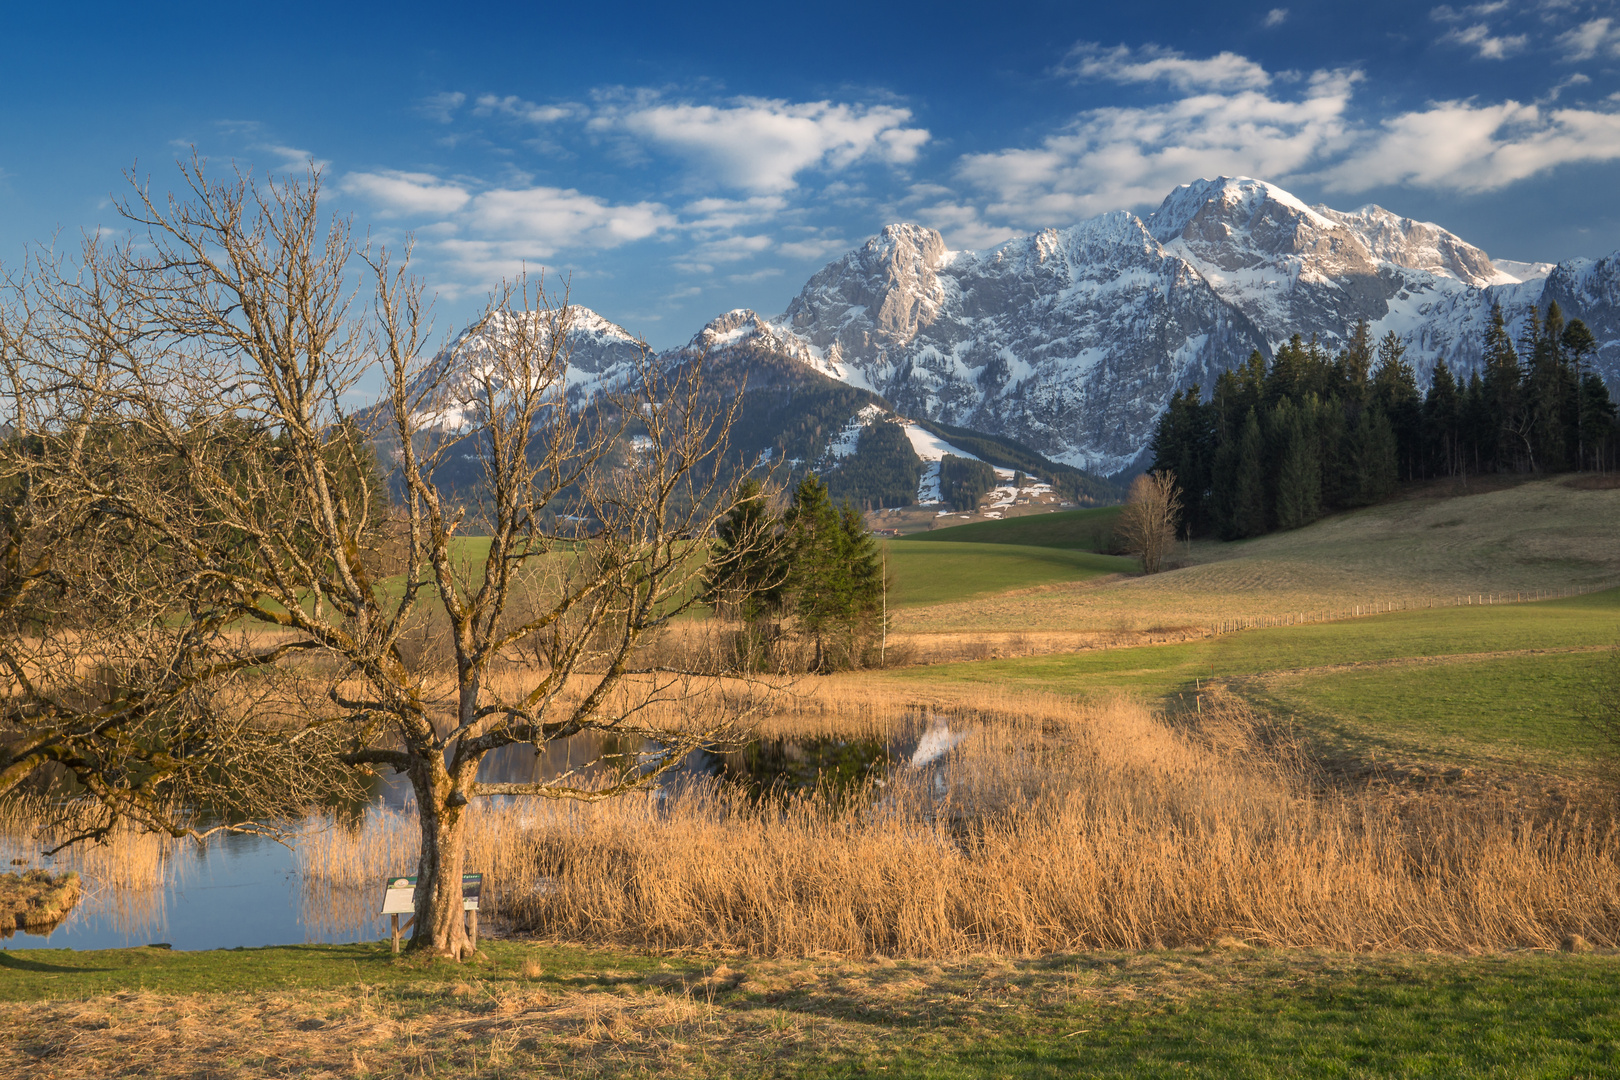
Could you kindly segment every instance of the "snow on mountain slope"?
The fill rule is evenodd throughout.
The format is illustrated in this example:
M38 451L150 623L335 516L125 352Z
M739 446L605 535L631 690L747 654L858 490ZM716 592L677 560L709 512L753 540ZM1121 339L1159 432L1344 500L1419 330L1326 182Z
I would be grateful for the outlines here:
M1556 298L1569 318L1583 318L1601 341L1595 367L1611 380L1620 378L1620 255L1558 264L1496 261L1448 231L1371 205L1347 212L1307 204L1276 185L1249 178L1218 178L1179 186L1146 218L1119 212L1012 240L986 251L951 251L937 232L916 224L894 224L814 274L782 315L769 319L742 308L719 316L660 362L715 355L749 391L768 384L779 390L750 436L766 447L806 400L792 372L808 370L882 398L899 416L928 418L1017 439L1049 457L1105 475L1142 465L1157 421L1171 395L1190 385L1211 388L1217 375L1257 349L1267 355L1296 332L1336 350L1362 318L1377 337L1396 332L1424 384L1440 358L1465 375L1476 367L1492 307L1501 304L1515 337L1532 309ZM640 349L630 332L583 308L574 308L569 344L573 350L570 398L613 385L632 369ZM842 460L856 451L868 397L831 403L821 395L815 421L777 449L812 462ZM441 360L456 352L461 400L477 399L477 343L459 340Z
M1016 437L1052 458L1107 474L1136 458L1165 399L1184 384L1210 381L1232 355L1243 356L1266 343L1247 319L1223 302L1184 259L1165 252L1135 216L1116 212L1065 230L1050 230L983 252L950 252L937 232L914 225L893 226L816 274L773 326L813 351L818 369L881 393L902 412Z
M897 223L815 274L772 326L781 337L797 339L815 369L886 396L901 412L1015 437L1053 458L1106 474L1140 463L1169 396L1190 384L1210 388L1217 374L1258 348L1267 355L1296 332L1336 350L1362 318L1377 337L1395 331L1424 382L1440 359L1465 373L1477 365L1492 306L1500 303L1516 334L1532 307L1560 295L1568 317L1585 317L1606 344L1598 359L1610 376L1620 373L1620 259L1564 264L1492 262L1486 253L1442 228L1369 205L1349 213L1307 204L1275 185L1254 179L1221 177L1180 186L1147 218L1115 212L1063 229L1017 238L989 251L949 251L938 233L918 225Z
M503 370L506 352L519 342L531 352L531 364L546 364L550 356L551 327L542 314L529 314L527 327L517 322L518 317L502 312L480 328L466 328L450 342L412 382L410 390L420 421L433 430L452 431L475 419L487 395L486 382L504 383L508 373ZM564 315L567 327L563 349L567 362L565 385L560 388L572 402L620 385L635 369L646 348L630 332L581 305L569 305Z

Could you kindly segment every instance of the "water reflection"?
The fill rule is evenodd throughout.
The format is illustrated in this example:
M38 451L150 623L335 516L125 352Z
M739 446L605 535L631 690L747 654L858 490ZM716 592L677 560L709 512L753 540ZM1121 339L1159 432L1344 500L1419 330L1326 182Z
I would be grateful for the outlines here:
M84 868L85 895L63 922L47 933L19 931L3 948L104 948L167 942L180 950L379 939L384 933L380 888L333 888L302 872L296 852L262 837L221 835L203 844L177 845L164 851L161 888L112 887ZM919 713L907 718L889 738L763 738L724 753L695 752L661 782L663 797L679 799L681 787L701 777L744 788L755 799L815 793L840 801L862 791L877 796L901 778L918 782L919 789L941 799L948 791L950 751L972 736L972 730L941 714ZM638 753L656 747L578 736L540 748L514 745L488 755L479 771L480 780L531 783L582 770L587 774L605 753ZM410 785L403 778L390 776L379 783L370 806L346 808L306 821L304 846L312 850L328 829L364 830L368 847L387 846L388 873L406 871L413 838L375 835L377 823L388 817L393 831L409 830ZM51 865L12 840L10 846L34 865Z

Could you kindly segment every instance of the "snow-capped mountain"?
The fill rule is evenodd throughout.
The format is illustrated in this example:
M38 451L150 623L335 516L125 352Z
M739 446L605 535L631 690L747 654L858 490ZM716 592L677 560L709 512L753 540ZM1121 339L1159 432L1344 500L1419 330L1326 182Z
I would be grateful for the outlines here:
M517 352L527 352L535 369L548 362L551 352L551 323L540 312L521 315L498 313L482 324L462 330L416 377L408 390L420 420L430 429L450 431L477 415L491 382L501 385L516 375ZM561 315L566 327L566 340L558 351L567 358L564 383L558 387L573 402L622 385L645 353L645 346L629 331L580 305L570 305Z
M894 224L816 273L779 317L738 309L715 318L685 346L660 355L661 364L709 356L761 414L744 425L758 452L782 453L828 468L852 454L875 415L933 421L1012 439L1048 458L1104 476L1141 466L1157 420L1172 395L1191 384L1211 388L1218 374L1258 350L1267 355L1296 333L1336 350L1362 318L1377 337L1395 331L1424 384L1440 358L1465 374L1476 367L1492 306L1501 305L1516 333L1532 309L1556 299L1567 317L1584 319L1601 342L1595 368L1612 381L1620 376L1620 254L1559 264L1498 261L1445 229L1371 206L1348 212L1307 205L1279 187L1259 180L1225 177L1182 185L1146 217L1120 212L1018 238L986 251L949 251L939 232L914 224ZM614 385L632 369L641 349L631 332L582 307L571 309L569 397ZM480 344L462 337L440 358L463 400L475 399Z
M1221 178L1182 185L1146 218L1119 212L1013 240L986 252L949 251L938 232L915 225L893 225L817 273L770 327L791 352L830 376L883 395L903 412L1017 438L1052 458L1107 475L1140 463L1158 417L1172 393L1192 384L1211 387L1216 376L1257 348L1267 355L1296 332L1337 349L1360 318L1370 321L1375 336L1396 331L1424 382L1439 358L1466 372L1476 365L1491 307L1499 303L1516 327L1535 306L1556 297L1569 317L1585 318L1604 345L1598 367L1611 377L1620 372L1620 257L1562 264L1500 263L1445 229L1370 206L1351 212L1309 206L1275 185L1247 178Z
M1188 381L1210 381L1233 360L1267 344L1247 315L1225 302L1187 259L1165 249L1135 216L1115 212L1063 231L1050 230L983 252L948 252L938 232L911 225L893 226L816 274L772 327L807 344L819 371L881 393L901 411L1017 438L1044 454L1094 471L1113 472L1134 457L1168 397Z

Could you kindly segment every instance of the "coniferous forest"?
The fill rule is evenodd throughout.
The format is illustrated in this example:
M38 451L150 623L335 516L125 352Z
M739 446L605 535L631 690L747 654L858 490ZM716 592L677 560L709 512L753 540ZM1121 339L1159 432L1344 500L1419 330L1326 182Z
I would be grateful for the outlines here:
M1480 367L1464 376L1439 361L1426 394L1422 393L1402 342L1393 331L1374 343L1365 320L1356 326L1346 347L1335 356L1295 334L1269 365L1257 350L1245 364L1219 375L1209 401L1196 386L1173 398L1153 438L1153 470L1172 470L1182 487L1186 530L1231 540L1306 525L1326 513L1380 502L1405 481L1495 473L1615 470L1620 431L1607 385L1590 367L1597 342L1579 319L1566 322L1555 302L1543 314L1535 312L1515 343L1498 307L1491 314Z

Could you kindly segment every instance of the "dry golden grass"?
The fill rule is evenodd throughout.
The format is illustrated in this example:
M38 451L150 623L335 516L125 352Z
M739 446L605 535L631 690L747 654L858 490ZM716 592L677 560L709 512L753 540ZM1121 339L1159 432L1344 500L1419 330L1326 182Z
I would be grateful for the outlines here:
M758 956L811 955L940 957L1201 945L1231 936L1275 946L1354 950L1555 948L1572 933L1604 947L1620 943L1620 837L1613 826L1574 813L1540 814L1485 799L1396 802L1364 794L1322 794L1291 745L1235 699L1207 709L1198 728L1178 727L1129 699L1091 705L966 690L931 700L964 739L937 768L898 768L866 799L751 803L735 792L699 784L666 801L652 796L591 806L530 800L477 810L470 826L468 869L487 872L495 910L521 930L546 938L656 949L721 948ZM882 696L855 679L800 694L789 712L766 725L778 733L891 732L918 719L915 699ZM357 834L334 831L308 872L336 883L376 880L385 872L366 861L396 838L393 859L409 858L407 823L379 820Z
M120 993L84 999L0 1003L0 1075L60 1080L97 1080L112 1075L189 1077L628 1076L797 1076L808 1070L878 1076L903 1053L917 1076L920 1055L952 1056L1011 1030L1030 1037L1031 1044L1062 1045L1086 1057L1086 1046L1114 1037L1115 1024L1149 1010L1224 995L1383 979L1416 985L1457 969L1448 958L1359 957L1316 953L1267 953L1231 941L1212 949L1134 954L1107 953L1039 961L978 957L957 961L740 960L638 972L614 968L495 982L473 967L463 982L200 994Z
M53 926L62 920L80 897L82 890L80 879L76 873L69 871L56 874L37 869L18 873L0 874L0 935L18 929L33 929Z
M103 843L79 843L60 852L49 860L53 869L74 871L97 887L129 892L158 889L166 882L176 841L165 835L143 832L127 822L116 826ZM91 808L30 795L0 800L0 857L10 864L32 866L44 863L41 852L56 846L91 820Z

